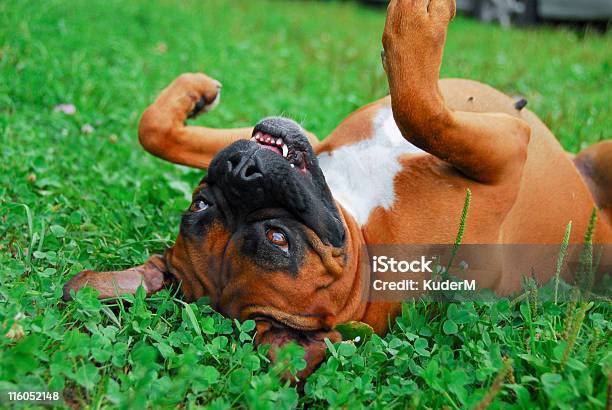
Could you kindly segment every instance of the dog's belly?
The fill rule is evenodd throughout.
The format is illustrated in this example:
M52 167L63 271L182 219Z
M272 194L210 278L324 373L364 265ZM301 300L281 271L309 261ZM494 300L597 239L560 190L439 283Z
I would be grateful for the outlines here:
M333 150L319 154L318 160L334 198L353 216L359 225L363 226L368 220L371 213L375 208L380 207L389 210L396 201L396 196L394 180L397 174L403 170L399 158L406 154L427 154L403 138L394 120L391 107L379 106L376 111L371 122L371 133L370 137L340 147Z
M320 164L333 195L361 226L370 241L393 243L444 243L453 242L467 187L473 193L464 243L560 243L569 220L573 221L572 241L579 241L584 236L594 202L578 171L552 134L536 115L526 109L519 113L514 107L512 99L491 87L474 81L449 79L440 81L440 89L448 106L455 110L474 112L499 112L522 117L532 128L531 140L520 186L515 187L481 184L467 178L439 159L418 149L402 137L393 119L389 97L376 101L351 114L317 148ZM595 242L612 242L612 229L599 217L595 233Z

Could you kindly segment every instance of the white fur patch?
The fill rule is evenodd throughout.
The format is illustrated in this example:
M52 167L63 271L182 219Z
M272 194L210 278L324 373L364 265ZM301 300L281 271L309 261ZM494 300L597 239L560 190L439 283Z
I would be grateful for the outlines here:
M318 160L334 198L354 217L359 225L364 225L367 221L372 210L380 205L387 210L395 203L394 177L402 169L398 159L403 154L424 152L404 139L395 122L390 108L383 108L377 114L373 121L374 134L372 138L341 147L333 151L320 154Z

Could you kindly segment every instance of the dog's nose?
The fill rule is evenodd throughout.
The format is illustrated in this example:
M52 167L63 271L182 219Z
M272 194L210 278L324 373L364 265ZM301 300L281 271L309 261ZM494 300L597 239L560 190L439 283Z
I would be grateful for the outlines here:
M254 151L241 151L235 153L228 158L227 163L227 170L232 179L238 182L252 182L258 180L263 176L262 173L261 168L255 155L254 156Z

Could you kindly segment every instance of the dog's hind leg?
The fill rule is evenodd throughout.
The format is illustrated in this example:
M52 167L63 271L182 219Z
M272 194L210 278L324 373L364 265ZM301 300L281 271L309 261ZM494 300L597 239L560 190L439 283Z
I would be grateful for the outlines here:
M181 75L162 91L156 101L145 110L141 118L138 131L140 142L145 149L154 155L171 162L198 168L207 168L216 154L227 146L240 139L246 139L251 138L253 127L219 129L200 126L190 126L186 124L187 120L214 109L220 100L221 84L217 81L201 73L186 73ZM308 133L311 143L316 144L317 138Z
M606 140L598 143L582 151L574 158L574 162L583 177L593 196L595 202L600 209L603 216L612 227L612 140Z
M530 135L530 128L527 123L516 117L501 113L480 113L452 110L445 103L438 86L439 75L448 24L455 14L455 0L393 0L389 6L383 37L383 64L388 77L394 118L403 136L414 145L454 166L468 177L483 183L516 183L522 174Z

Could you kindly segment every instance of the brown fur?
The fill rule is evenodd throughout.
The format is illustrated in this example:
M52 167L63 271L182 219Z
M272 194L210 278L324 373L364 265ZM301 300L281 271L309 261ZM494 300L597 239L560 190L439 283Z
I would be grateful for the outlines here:
M612 225L612 141L603 141L584 150L575 157L574 162L584 178L586 183L593 195L595 202L601 210L608 223Z
M383 37L384 65L389 81L390 95L353 113L319 145L313 145L317 153L332 152L342 146L373 137L373 117L383 107L391 106L395 120L404 138L427 153L407 154L400 159L402 169L394 178L396 200L391 209L375 208L363 226L358 226L353 217L340 207L347 234L344 250L332 249L313 236L310 249L299 273L299 284L285 272L266 272L267 280L261 281L263 272L243 258L235 247L228 246L229 232L219 225L214 226L200 243L194 243L181 235L165 255L167 268L181 283L186 299L193 300L206 294L223 313L244 320L254 313L271 315L275 321L308 332L321 329L306 345L310 372L313 363L324 357L323 333L337 341L338 335L331 330L336 323L359 320L369 323L379 334L387 331L389 322L399 311L399 303L367 302L363 284L370 284L360 266L368 256L364 252L365 244L450 244L454 241L466 190L471 189L473 199L463 241L468 244L560 244L569 221L574 222L570 243L582 242L592 209L597 204L605 215L597 221L594 243L612 243L612 141L603 142L587 149L572 160L542 122L530 110L517 110L512 99L491 87L470 80L438 80L447 27L455 12L454 0L394 0L390 3ZM219 151L238 139L251 137L251 128L215 129L183 125L199 99L213 101L220 90L219 83L202 74L184 74L174 81L144 113L139 128L140 142L150 152L169 161L205 169ZM504 268L511 256L500 256L495 276L477 278L501 295L520 290L521 265L514 272ZM105 290L109 280L129 272L138 280L149 270L159 277L158 263L121 272L106 273L88 283ZM280 343L288 337L270 322L258 322L258 341ZM86 272L67 284L67 289L77 289L85 285L92 272ZM546 281L548 273L537 279Z

